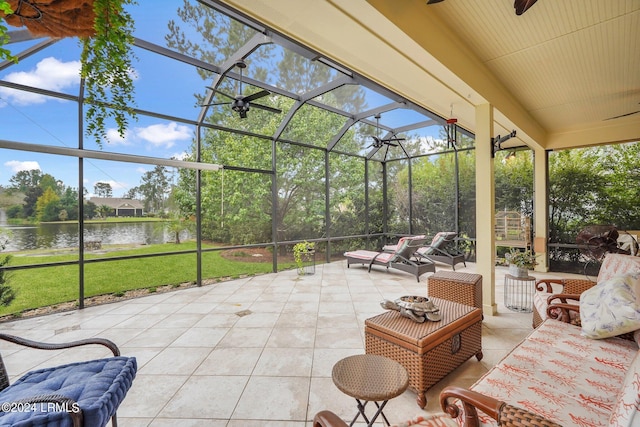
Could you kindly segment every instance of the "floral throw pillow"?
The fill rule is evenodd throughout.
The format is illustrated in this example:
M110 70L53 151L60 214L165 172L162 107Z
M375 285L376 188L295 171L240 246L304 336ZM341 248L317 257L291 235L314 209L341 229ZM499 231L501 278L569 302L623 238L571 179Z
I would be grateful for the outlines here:
M640 273L616 276L598 284L582 293L580 299L580 314L582 326L582 334L593 339L602 339L630 332L640 329Z

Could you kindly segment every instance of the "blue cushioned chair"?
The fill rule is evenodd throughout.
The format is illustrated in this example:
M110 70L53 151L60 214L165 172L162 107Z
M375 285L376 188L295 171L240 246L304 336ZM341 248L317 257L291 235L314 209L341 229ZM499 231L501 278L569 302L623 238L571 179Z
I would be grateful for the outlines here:
M32 348L46 350L57 350L93 344L106 346L115 356L96 360L85 361L31 371L27 373L11 385L4 364L0 356L0 426L9 426L24 427L30 426L71 427L104 427L111 418L113 427L117 427L116 411L131 386L137 370L136 358L132 357L122 357L116 345L109 340L98 338L55 344L37 342L5 334L0 334L0 339Z

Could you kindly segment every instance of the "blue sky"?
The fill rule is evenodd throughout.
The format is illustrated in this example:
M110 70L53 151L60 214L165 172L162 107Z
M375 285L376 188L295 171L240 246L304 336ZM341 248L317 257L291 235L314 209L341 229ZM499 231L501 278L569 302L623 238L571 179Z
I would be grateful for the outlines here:
M75 103L0 87L0 139L22 142L77 148L78 111ZM135 48L137 59L133 64L135 79L135 97L138 108L190 119L196 119L200 109L196 104L194 93L204 93L206 84L193 67ZM107 123L109 142L101 148L85 137L84 148L163 158L182 158L189 149L195 130L192 126L139 115L139 121L130 123L130 128L124 139L117 134L114 123ZM0 71L0 79L75 95L79 89L79 44L77 38L68 38ZM78 182L78 162L76 158L0 149L0 185L7 185L11 176L21 170L38 169L63 181L67 185L76 187ZM154 166L109 162L86 159L84 169L84 187L92 194L96 182L107 182L112 185L114 197L122 196L130 188L140 185L140 179L145 172L151 170ZM164 47L168 20L176 18L175 11L183 3L175 0L140 1L138 5L131 8L136 27L135 36ZM42 40L7 45L14 52L20 51ZM379 105L388 101L373 100L369 102ZM396 113L385 113L390 117Z
M78 111L75 103L0 87L0 139L77 148ZM192 94L203 91L204 83L191 67L135 49L138 60L133 65L136 78L136 101L139 108L159 111L167 114L194 119L198 111ZM79 44L77 38L66 38L17 64L0 71L0 78L8 81L76 95L79 88ZM180 123L139 116L139 120L132 123L124 140L115 130L115 123L108 124L108 143L103 146L102 150L166 158L181 158L192 142L194 128ZM7 185L11 177L20 170L39 169L63 181L67 185L78 186L78 161L74 158L11 150L0 150L0 185ZM154 166L97 161L88 159L85 163L85 186L91 193L96 182L109 182L112 186L115 196L120 196L129 189L140 184L140 177ZM175 11L181 3L174 0L156 0L152 2L142 1L131 9L134 18L145 15L145 19L136 19L136 36L163 45L163 38L167 31L166 21L175 17ZM7 46L14 52L20 51L43 39ZM85 148L100 149L95 142L85 139ZM157 69L164 71L160 76Z

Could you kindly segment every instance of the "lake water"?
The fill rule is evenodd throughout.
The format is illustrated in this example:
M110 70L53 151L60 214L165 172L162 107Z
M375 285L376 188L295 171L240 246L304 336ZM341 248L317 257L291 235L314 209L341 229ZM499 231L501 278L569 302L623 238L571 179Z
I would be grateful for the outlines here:
M7 225L5 212L0 209L0 231L7 235L9 240L4 252L32 249L51 249L78 248L78 223L57 223L22 226ZM174 236L165 230L164 223L160 222L135 222L131 223L92 223L84 225L84 241L100 241L102 245L113 244L150 244L163 243L174 240ZM179 238L184 239L189 238L188 233L182 232Z

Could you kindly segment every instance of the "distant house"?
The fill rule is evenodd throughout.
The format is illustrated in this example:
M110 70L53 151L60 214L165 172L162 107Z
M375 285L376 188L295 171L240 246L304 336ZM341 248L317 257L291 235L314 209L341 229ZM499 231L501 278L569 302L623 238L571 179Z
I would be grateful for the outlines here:
M118 217L140 217L144 215L144 207L142 202L136 199L92 197L88 199L98 207L105 205L112 209L107 216Z

